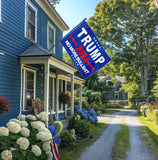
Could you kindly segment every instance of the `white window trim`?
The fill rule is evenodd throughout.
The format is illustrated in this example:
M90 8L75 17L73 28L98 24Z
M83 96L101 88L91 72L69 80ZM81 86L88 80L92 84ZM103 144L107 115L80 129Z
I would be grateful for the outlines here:
M0 1L0 22L2 22L1 15L2 17L1 5L1 0Z
M36 71L29 68L27 68L23 67L24 71L23 85L23 108L22 106L24 112L25 110L25 86L26 88L25 84L26 80L25 82L26 78L25 80L26 76L26 71L29 71L34 73L34 101L36 97Z
M37 8L29 1L31 0L25 0L25 30L24 37L34 43L38 42L37 41ZM35 12L35 41L31 40L28 36L27 38L27 8L28 4Z
M54 30L54 46L56 42L55 43L56 31L56 30L54 26L48 21L47 24L47 49L49 49L49 27ZM53 49L54 55L55 53L55 46Z

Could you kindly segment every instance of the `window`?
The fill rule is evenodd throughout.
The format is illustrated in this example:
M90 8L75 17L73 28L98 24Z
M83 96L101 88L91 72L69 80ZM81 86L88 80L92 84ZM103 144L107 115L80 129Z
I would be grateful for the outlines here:
M107 86L112 86L110 87L114 86L113 82L111 80L107 80L106 83Z
M36 36L37 28L37 10L32 3L31 3L26 0L25 13L25 37L26 37L30 40L34 42L36 42L37 37L36 39L37 34Z
M55 44L55 29L51 23L49 22L48 21L47 30L47 47L49 51L55 54L55 47L53 47Z
M115 91L115 97L116 99L119 98L119 91Z
M25 99L24 97L25 110L27 110L31 108L32 106L32 101L35 97L35 72L29 70L25 70L25 80L24 84L25 88L24 86L25 90Z
M0 1L0 22L2 22L1 19L1 0Z
M51 77L49 77L49 112L51 107L52 112L55 112L56 108L55 110L55 78Z

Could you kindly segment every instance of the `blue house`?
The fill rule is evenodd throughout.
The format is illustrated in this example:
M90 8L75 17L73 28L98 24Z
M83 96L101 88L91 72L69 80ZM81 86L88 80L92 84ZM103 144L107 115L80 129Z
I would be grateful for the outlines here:
M112 78L107 76L99 76L99 81L103 81L101 82L105 81L107 86L109 86L113 87L113 89L109 91L108 98L109 101L113 103L116 103L117 102L122 105L128 105L128 93L123 90L120 90L124 83L124 81L123 77L117 76L114 77L114 80L119 83L116 84L112 82Z
M0 0L0 95L11 102L11 110L7 113L0 114L0 126L5 125L10 118L16 118L20 114L33 114L32 107L32 100L39 98L44 101L44 111L50 114L50 109L52 110L52 114L56 115L56 117L62 120L67 117L67 106L59 103L59 91L67 92L67 86L71 84L71 115L74 111L74 84L78 84L80 88L80 107L82 107L81 98L82 86L83 80L74 76L75 68L66 63L62 59L63 53L61 44L59 43L63 36L63 32L69 29L67 25L54 8L49 0Z

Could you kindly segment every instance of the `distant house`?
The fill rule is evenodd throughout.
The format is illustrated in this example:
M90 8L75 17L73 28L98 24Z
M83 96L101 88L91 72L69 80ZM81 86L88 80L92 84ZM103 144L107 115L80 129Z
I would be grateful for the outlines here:
M124 83L124 81L123 77L117 76L114 77L114 80L118 82L119 82L119 84L115 84L112 82L112 78L111 77L103 76L99 76L99 81L104 82L102 81L106 81L106 85L108 86L112 86L114 88L109 92L108 96L108 100L111 102L117 102L122 105L128 105L128 93L127 93L123 90L120 91L120 89Z
M65 104L59 104L59 91L67 92L67 84L71 85L71 115L74 111L74 84L78 84L80 88L80 99L81 101L82 84L85 81L73 75L76 69L63 61L63 55L62 46L59 42L62 38L63 32L69 29L67 25L60 16L49 1L50 0L0 0L0 95L11 102L11 110L7 113L0 114L0 126L5 125L10 118L16 118L20 114L34 114L32 108L32 100L39 98L44 101L44 111L50 114L50 108L53 114L59 119L65 119L67 115L67 108ZM82 103L80 103L80 107L82 107Z

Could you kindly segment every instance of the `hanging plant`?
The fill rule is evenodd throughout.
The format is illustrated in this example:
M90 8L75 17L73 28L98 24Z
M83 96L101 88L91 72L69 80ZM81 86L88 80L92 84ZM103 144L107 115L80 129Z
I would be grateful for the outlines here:
M60 92L59 95L59 101L62 103L68 104L70 101L70 97L68 93Z
M10 110L10 101L5 99L2 97L0 97L0 114L7 112Z

